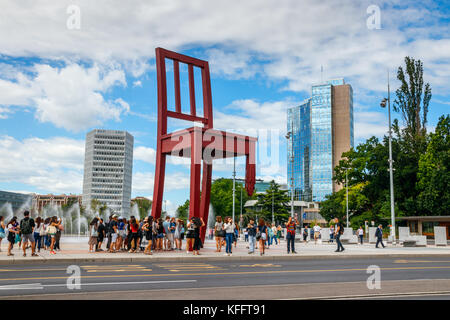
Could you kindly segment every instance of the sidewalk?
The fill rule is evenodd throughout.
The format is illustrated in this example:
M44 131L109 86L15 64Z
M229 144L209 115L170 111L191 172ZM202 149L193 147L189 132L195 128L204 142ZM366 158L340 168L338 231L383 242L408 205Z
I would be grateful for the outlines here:
M248 254L247 243L243 241L238 241L237 249L233 247L233 253L232 257L226 256L224 247L221 252L217 254L214 240L206 240L203 248L200 252L200 256L194 256L183 251L157 252L150 256L139 253L107 253L103 252L89 253L87 239L69 239L63 239L60 246L62 250L51 256L48 251L42 250L38 253L39 257L31 257L31 249L27 249L27 257L23 257L23 252L16 243L12 252L15 256L7 256L7 241L2 241L0 256L0 265L36 263L75 263L98 262L165 262L169 261L174 262L215 261L231 260L235 261L246 260L283 260L296 259L363 258L384 257L388 258L399 257L450 257L450 246L444 247L438 247L434 246L405 248L399 245L393 246L389 244L385 249L376 249L374 244L354 245L345 245L346 250L342 253L335 253L336 245L327 243L315 245L313 241L307 244L301 243L295 243L297 254L286 254L286 242L282 240L280 244L271 246L262 258L257 249L254 254ZM185 244L184 240L183 249Z

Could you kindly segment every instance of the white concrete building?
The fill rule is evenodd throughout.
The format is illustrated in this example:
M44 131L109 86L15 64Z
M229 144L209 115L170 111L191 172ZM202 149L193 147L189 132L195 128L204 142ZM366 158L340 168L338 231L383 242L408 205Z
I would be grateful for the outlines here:
M107 204L110 209L116 214L129 216L130 212L131 191L132 181L133 146L134 140L133 136L125 131L95 129L87 133L86 139L83 190L82 203L87 209L90 208L91 200L96 199L102 203Z

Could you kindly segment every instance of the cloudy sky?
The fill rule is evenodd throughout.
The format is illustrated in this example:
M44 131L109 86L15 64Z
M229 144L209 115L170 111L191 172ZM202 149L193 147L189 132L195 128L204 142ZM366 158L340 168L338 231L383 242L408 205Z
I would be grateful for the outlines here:
M82 183L85 134L93 128L126 130L135 136L133 179L133 196L152 196L156 141L156 77L154 55L157 46L208 60L211 68L212 94L216 127L239 132L249 132L260 138L257 174L259 178L272 179L282 182L286 180L286 145L284 139L286 123L286 109L309 97L312 84L320 83L321 79L342 78L354 88L355 144L373 135L380 137L387 131L387 116L378 103L386 94L387 70L391 75L392 88L397 89L396 71L406 55L422 60L425 68L425 80L431 84L433 94L429 116L429 129L433 129L439 117L450 110L450 29L450 9L447 1L424 1L392 0L385 1L307 0L230 0L64 1L28 1L0 0L0 190L45 193L81 193ZM174 158L168 166L165 191L169 212L188 198L189 173L187 166ZM220 162L213 169L213 177L231 177L232 163ZM187 83L182 82L183 108L188 108ZM186 127L178 122L172 122L171 129ZM244 176L243 167L238 162L238 176ZM187 70L181 69L181 80L186 79Z

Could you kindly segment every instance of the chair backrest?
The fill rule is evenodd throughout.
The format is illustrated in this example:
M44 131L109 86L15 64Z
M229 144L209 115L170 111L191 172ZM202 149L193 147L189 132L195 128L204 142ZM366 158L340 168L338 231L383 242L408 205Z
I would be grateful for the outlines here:
M209 129L213 128L213 122L212 105L209 66L208 62L174 52L161 48L156 48L157 88L158 86L158 136L167 134L167 118L170 117L190 121L203 123L205 128ZM180 63L185 63L188 67L189 90L190 104L190 114L182 113L181 106L180 83L179 66ZM174 84L175 100L175 111L168 111L167 100L166 58L173 61ZM194 71L194 67L200 68L202 77L203 107L203 117L197 115L196 109Z

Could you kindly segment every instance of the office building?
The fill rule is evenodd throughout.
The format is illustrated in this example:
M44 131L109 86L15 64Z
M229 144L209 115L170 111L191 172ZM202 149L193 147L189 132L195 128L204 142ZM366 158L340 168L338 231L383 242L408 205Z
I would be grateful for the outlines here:
M89 132L86 137L85 159L82 204L89 209L93 198L107 205L111 212L128 216L130 212L132 177L133 147L134 139L132 135L125 131L107 130L102 130L96 129Z
M288 140L288 179L289 187L292 176L294 183L294 198L297 200L319 202L324 200L326 195L343 188L332 180L334 167L339 163L342 153L353 147L353 96L352 87L341 79L327 81L322 84L312 86L312 93L311 97L298 106L288 109L287 116L287 130L292 133L292 140ZM290 162L291 152L293 152L293 163Z

